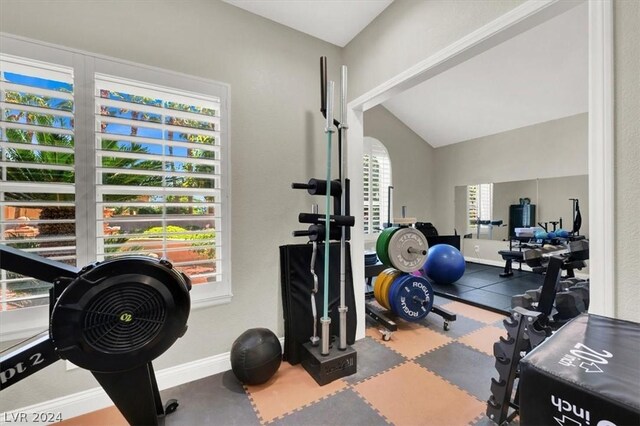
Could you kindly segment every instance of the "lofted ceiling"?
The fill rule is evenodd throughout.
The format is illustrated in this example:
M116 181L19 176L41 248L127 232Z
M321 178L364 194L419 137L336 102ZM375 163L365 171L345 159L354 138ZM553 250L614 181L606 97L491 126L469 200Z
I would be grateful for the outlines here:
M584 2L564 13L481 54L383 103L390 112L432 146L439 147L586 112L588 107L588 4ZM343 47L391 4L393 0L223 0L233 5L336 45Z
M388 110L432 146L438 147L586 112L588 111L588 6L586 2L471 59L383 103Z
M349 42L384 10L394 0L222 0L228 3L258 15L341 47L345 46Z

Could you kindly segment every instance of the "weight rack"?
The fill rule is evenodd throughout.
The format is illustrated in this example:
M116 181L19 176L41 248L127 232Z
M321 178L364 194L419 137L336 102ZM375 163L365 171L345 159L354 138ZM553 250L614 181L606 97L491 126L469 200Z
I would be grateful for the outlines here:
M381 309L371 302L376 299L373 290L369 291L365 288L365 313L383 328L378 330L381 332L383 341L388 341L397 329L397 325L395 320L396 315L390 311L385 309ZM445 331L450 329L450 322L454 322L457 318L455 314L437 305L431 305L429 312L432 312L440 316L444 319L443 328ZM383 263L373 265L365 265L365 277L367 280L367 286L372 287L371 283L374 277L378 277L381 272L389 267ZM407 225L399 225L398 228L411 228ZM433 292L434 296L437 293Z

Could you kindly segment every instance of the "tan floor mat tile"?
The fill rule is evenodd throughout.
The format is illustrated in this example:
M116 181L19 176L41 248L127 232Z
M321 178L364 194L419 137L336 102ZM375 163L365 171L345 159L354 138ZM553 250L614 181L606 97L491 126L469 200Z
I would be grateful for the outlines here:
M458 314L487 324L491 324L506 318L506 316L459 302L454 301L441 306L444 309L452 311Z
M371 337L378 340L387 347L408 358L413 358L448 343L452 340L442 334L429 329L419 324L404 322L406 321L398 321L398 331L394 332L390 341L382 341L380 332L374 328L367 329L366 334Z
M253 386L246 386L247 392L262 422L269 422L287 413L292 412L309 404L333 394L346 387L347 383L340 379L323 386L319 386L300 364L292 367L289 363L283 362L277 373L265 384Z
M493 344L498 341L501 336L506 338L507 334L506 329L493 326L487 326L464 336L458 339L459 342L469 346L490 356L493 356Z
M483 413L486 407L484 403L432 373L412 362L409 362L357 385L353 388L383 415L390 422L398 426L411 425L466 425Z

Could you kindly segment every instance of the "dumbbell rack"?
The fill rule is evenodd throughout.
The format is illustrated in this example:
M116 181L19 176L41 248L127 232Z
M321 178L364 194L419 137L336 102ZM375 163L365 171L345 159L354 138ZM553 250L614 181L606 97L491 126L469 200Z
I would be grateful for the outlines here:
M550 334L550 329L542 325L540 320L545 316L540 312L530 311L520 307L516 307L512 311L511 317L502 321L508 333L507 339L500 337L499 341L494 343L493 351L496 359L495 367L499 374L498 380L491 378L491 395L487 403L486 415L494 422L500 426L511 421L518 415L519 405L519 389L516 388L515 396L512 398L515 382L519 377L519 363L523 356L544 341ZM510 409L514 410L509 413Z

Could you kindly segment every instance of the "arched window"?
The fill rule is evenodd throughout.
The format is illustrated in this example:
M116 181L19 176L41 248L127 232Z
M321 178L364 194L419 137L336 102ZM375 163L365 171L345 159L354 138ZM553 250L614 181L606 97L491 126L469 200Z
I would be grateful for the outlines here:
M390 157L386 148L379 140L369 137L364 137L363 162L363 180L364 186L363 190L364 198L364 231L365 235L379 233L387 219L387 213L389 205L388 188L392 183L392 174Z

